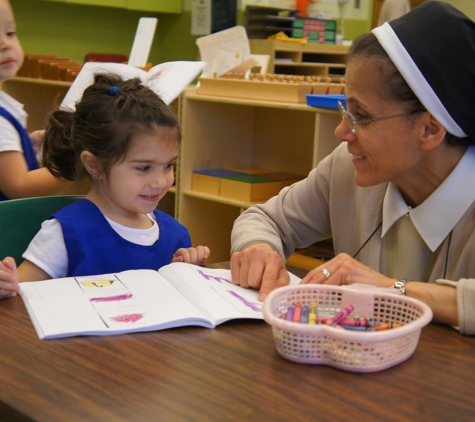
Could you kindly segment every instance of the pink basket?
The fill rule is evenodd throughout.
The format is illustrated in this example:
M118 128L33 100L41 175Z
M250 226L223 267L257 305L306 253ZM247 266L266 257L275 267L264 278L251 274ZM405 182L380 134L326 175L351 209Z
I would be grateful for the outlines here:
M418 300L392 293L392 290L360 284L348 286L314 285L287 286L272 291L265 300L263 313L265 321L272 326L275 345L278 353L283 357L294 362L310 364L323 364L354 372L373 372L383 370L398 364L409 358L414 352L419 340L421 329L432 320L432 311L426 304ZM342 330L325 324L311 325L304 323L283 320L288 308L299 302L302 306L317 302L318 312L337 313L348 305L354 306L353 316L372 318L375 323L401 323L402 327L375 332Z

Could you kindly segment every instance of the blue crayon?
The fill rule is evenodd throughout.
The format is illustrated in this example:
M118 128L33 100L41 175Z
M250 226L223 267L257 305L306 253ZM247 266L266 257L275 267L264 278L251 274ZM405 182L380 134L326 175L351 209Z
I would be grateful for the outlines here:
M301 319L300 322L303 323L308 323L309 311L309 307L308 305L304 305L302 309Z
M287 309L285 320L286 319L288 321L293 321L294 309L292 306Z

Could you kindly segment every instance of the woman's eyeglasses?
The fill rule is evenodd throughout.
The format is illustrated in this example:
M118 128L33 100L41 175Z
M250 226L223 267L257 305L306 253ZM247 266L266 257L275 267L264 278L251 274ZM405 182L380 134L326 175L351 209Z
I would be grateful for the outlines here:
M338 108L340 113L343 120L347 118L350 124L352 134L356 134L358 124L366 124L371 122L384 120L394 118L426 111L425 109L419 109L404 113L400 114L383 117L376 118L372 119L366 119L357 121L353 115L345 109L343 103L340 101L338 101Z

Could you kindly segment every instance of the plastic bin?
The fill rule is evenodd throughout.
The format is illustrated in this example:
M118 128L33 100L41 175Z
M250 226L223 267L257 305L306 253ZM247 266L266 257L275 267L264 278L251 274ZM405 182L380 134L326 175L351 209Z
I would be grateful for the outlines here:
M383 370L403 362L413 354L417 346L422 328L432 320L432 311L426 304L418 300L392 293L393 289L388 289L359 284L348 286L312 285L287 286L272 291L265 300L263 309L265 321L272 326L274 340L277 351L282 357L295 362L309 364L323 364L354 372L373 372ZM353 316L372 318L374 323L402 323L401 327L378 332L352 331L321 324L314 325L289 321L282 318L289 307L298 303L309 306L313 301L317 303L318 313L337 313L350 304L354 307Z

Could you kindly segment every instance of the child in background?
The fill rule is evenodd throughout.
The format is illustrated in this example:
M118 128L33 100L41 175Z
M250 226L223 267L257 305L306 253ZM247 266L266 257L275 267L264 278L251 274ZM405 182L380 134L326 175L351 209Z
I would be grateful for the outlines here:
M91 178L91 187L88 196L62 209L45 222L23 255L25 260L16 271L13 258L6 258L0 264L0 298L19 291L19 281L32 281L54 278L103 274L135 269L157 269L171 262L184 262L202 265L209 256L210 250L202 245L192 249L188 231L173 218L155 209L174 181L173 167L176 162L181 134L175 114L157 95L137 78L124 81L115 75L97 74L93 84L86 89L75 111L57 110L50 115L43 148L43 162L53 175L72 181L82 179L85 175Z
M0 89L0 200L13 199L27 197L51 195L58 193L66 183L65 181L54 177L48 170L39 167L31 140L25 128L27 115L21 104ZM7 0L0 0L0 83L15 76L23 62L24 55L19 41L16 35L16 26L11 6ZM34 132L35 139L43 136L43 131Z

